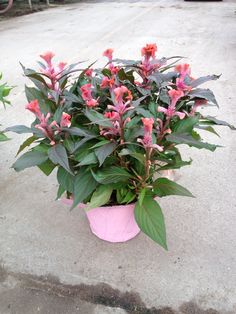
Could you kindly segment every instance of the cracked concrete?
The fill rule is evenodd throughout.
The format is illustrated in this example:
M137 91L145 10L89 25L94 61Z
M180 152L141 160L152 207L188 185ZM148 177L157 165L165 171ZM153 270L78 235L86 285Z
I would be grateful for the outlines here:
M43 307L43 299L48 308L65 303L64 313L73 313L76 302L85 308L79 313L86 314L86 305L91 313L95 312L94 303L82 304L80 298L75 297L61 302L58 296L48 295L46 291L37 291L39 298L20 284L19 274L36 277L50 275L58 278L56 285L77 287L83 285L94 287L104 284L121 293L137 294L147 309L167 309L183 313L236 313L236 227L235 195L236 175L235 134L227 129L217 128L221 138L206 134L204 139L225 146L213 153L207 151L183 148L184 156L194 159L193 165L180 171L180 183L189 188L197 198L193 199L173 197L162 199L161 204L166 218L169 252L165 252L143 234L124 244L108 244L91 235L84 213L80 209L69 212L67 206L55 201L56 187L55 174L48 178L35 169L29 169L21 173L16 173L10 168L19 145L24 136L11 134L11 142L0 144L2 155L0 162L0 259L11 275L13 286L1 287L0 306L8 313L21 313L19 309L25 298L32 300L31 309L21 314L32 314L38 304ZM114 47L116 56L127 58L139 58L138 49L148 42L157 42L160 56L182 55L191 57L187 60L192 64L193 76L222 73L220 80L206 85L214 90L221 109L210 108L208 112L235 124L236 119L235 102L235 60L236 44L235 1L213 2L185 2L181 0L105 1L90 1L56 8L6 21L0 22L0 35L2 47L0 51L1 69L6 80L16 86L11 97L13 105L5 111L0 109L0 123L6 126L17 124L30 124L33 116L24 110L26 101L23 92L24 81L18 61L29 67L34 67L37 56L42 52L49 49L55 51L59 60L71 62L88 59L92 61L100 57L103 50L108 47ZM7 308L7 295L10 300L16 300L14 311ZM100 304L102 313L109 309Z

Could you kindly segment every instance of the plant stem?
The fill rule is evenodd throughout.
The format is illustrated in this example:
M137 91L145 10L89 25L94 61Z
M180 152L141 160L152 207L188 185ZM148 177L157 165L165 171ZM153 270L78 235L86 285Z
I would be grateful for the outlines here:
M150 160L152 149L153 148L147 147L146 150L145 168L145 176L144 181L145 181L149 178L150 172Z

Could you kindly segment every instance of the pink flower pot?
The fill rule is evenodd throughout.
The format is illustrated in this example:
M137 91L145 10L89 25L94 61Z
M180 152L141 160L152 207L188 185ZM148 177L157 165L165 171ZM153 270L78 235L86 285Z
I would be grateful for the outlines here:
M86 210L86 214L90 224L91 231L99 238L106 241L111 242L125 242L135 237L140 231L134 217L134 204L130 204L128 205L107 206L95 208L87 211ZM62 202L66 204L71 205L73 200L63 199ZM85 205L80 204L79 207L84 207Z

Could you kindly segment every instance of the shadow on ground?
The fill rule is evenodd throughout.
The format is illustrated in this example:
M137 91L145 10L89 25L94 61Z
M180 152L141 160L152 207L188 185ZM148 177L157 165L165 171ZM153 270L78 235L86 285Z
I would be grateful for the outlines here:
M127 314L219 314L221 313L213 309L202 310L195 302L183 303L177 311L169 307L155 308L147 308L137 293L133 292L122 292L117 289L112 288L110 285L102 283L95 285L80 284L78 285L70 285L61 283L58 278L50 275L46 276L35 276L27 274L16 274L11 272L7 272L3 267L0 267L0 313L16 313L21 314L46 313L71 313L92 314L95 306L99 304L107 307L123 309Z

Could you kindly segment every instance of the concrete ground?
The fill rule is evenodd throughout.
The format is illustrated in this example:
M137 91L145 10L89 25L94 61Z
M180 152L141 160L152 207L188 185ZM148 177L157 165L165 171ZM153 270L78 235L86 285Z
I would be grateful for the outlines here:
M0 313L28 314L41 313L60 314L82 313L160 313L231 314L236 313L236 206L235 197L236 175L235 133L227 129L217 128L221 138L206 135L206 139L225 146L214 153L201 150L183 148L184 155L194 159L192 167L181 170L179 182L189 188L196 195L195 199L169 197L161 201L167 224L169 252L163 250L143 234L124 244L108 244L91 235L84 213L79 210L69 211L67 206L54 201L57 188L54 174L48 178L35 169L29 169L17 174L10 168L19 145L25 136L12 134L11 142L1 143L0 176ZM220 80L207 85L214 90L221 110L209 109L211 114L236 124L235 68L236 64L236 5L235 1L211 2L185 2L181 0L103 1L82 2L0 22L0 69L11 84L16 85L11 98L13 106L6 110L0 109L0 122L2 127L17 124L30 124L33 116L24 110L26 102L23 91L25 82L18 61L30 67L35 67L38 55L46 50L55 50L59 60L71 62L88 59L92 61L100 57L105 48L114 47L116 57L139 58L139 48L147 43L157 42L160 56L187 55L192 66L193 77L210 73L222 74Z

